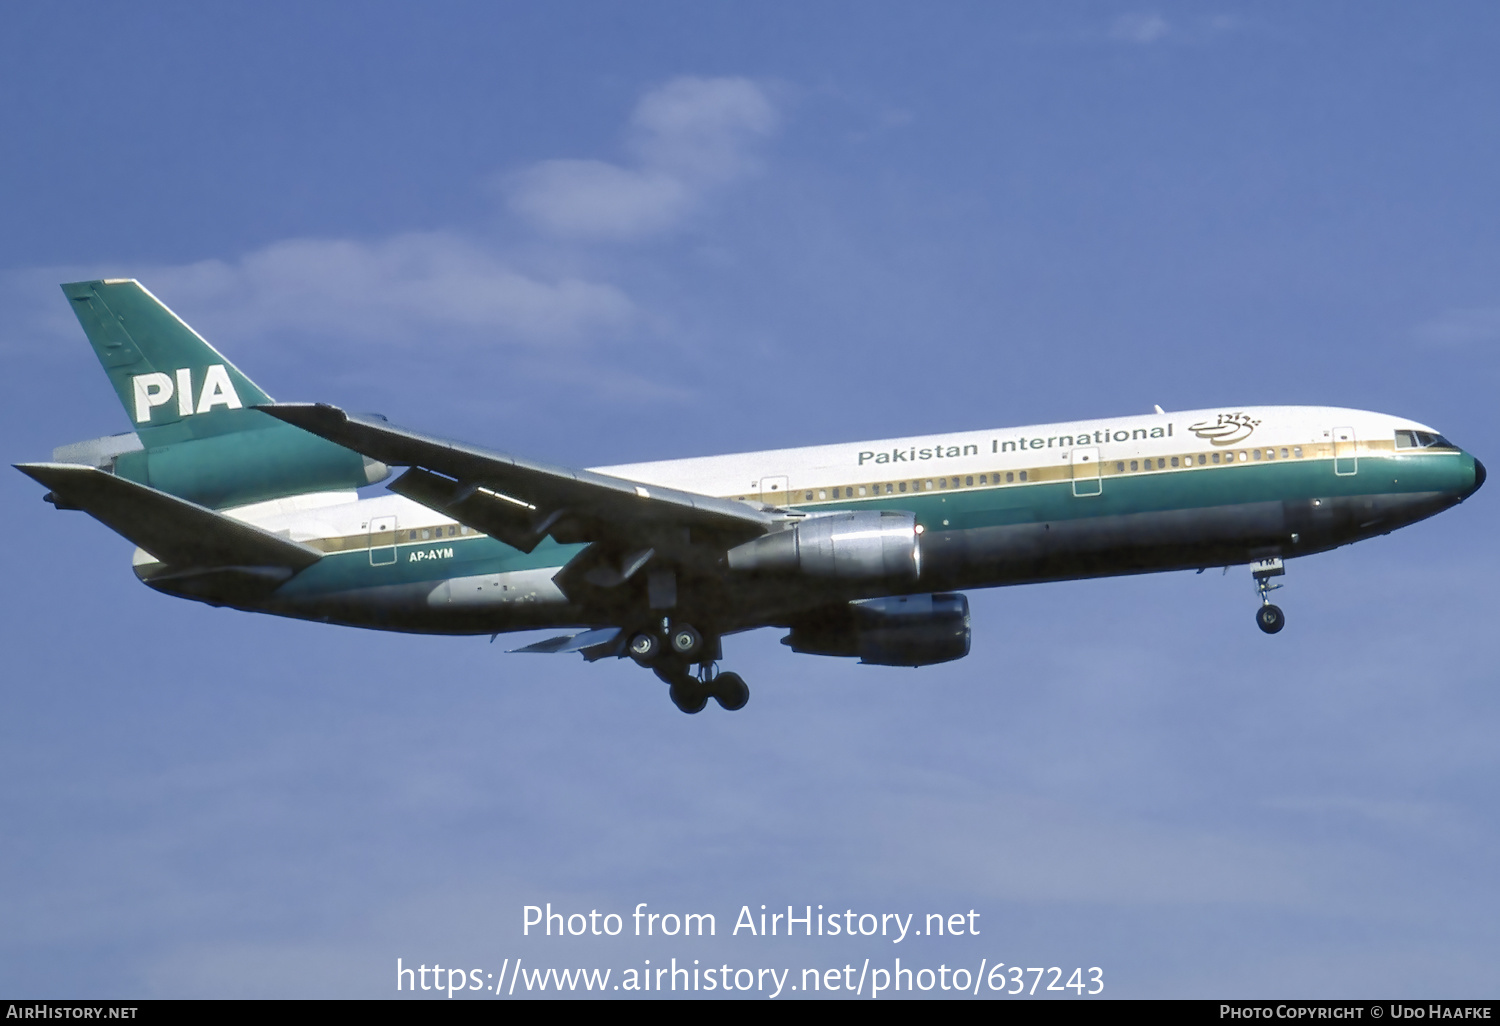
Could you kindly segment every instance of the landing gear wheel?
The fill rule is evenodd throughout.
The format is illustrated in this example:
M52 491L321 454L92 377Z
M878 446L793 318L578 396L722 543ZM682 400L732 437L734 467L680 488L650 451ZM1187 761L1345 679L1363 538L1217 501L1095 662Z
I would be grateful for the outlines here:
M697 714L705 708L709 695L705 686L690 678L680 678L671 683L669 693L671 699L678 709L687 714Z
M1265 634L1275 634L1283 629L1285 622L1285 617L1281 609L1275 605L1266 603L1257 611L1256 620L1258 626Z
M721 707L727 711L737 711L746 705L750 696L749 688L740 675L732 672L718 674L710 684L714 697Z
M702 638L698 631L690 625L682 624L673 627L669 635L668 642L674 655L686 659L696 654L702 646Z
M661 644L658 638L653 634L646 632L640 632L631 637L628 644L628 654L640 665L648 665L653 662L660 652Z

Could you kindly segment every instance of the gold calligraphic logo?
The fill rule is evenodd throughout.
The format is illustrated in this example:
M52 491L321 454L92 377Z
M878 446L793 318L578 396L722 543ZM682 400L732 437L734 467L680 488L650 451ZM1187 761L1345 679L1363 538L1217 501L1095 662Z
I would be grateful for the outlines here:
M1208 440L1215 446L1227 446L1236 444L1248 437L1261 422L1242 412L1218 414L1214 421L1205 421L1189 426L1189 430L1200 438Z

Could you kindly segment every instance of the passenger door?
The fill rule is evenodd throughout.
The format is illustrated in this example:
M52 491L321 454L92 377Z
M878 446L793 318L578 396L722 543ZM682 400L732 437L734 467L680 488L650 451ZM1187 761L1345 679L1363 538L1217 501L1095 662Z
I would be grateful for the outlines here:
M396 563L396 532L397 520L395 516L385 516L372 519L369 525L369 561L372 566L390 565Z
M1075 448L1071 451L1072 482L1073 494L1078 497L1096 496L1102 492L1099 462L1099 451L1097 447Z
M1334 471L1337 476L1351 476L1357 474L1356 436L1353 427L1337 427L1333 429L1334 451Z

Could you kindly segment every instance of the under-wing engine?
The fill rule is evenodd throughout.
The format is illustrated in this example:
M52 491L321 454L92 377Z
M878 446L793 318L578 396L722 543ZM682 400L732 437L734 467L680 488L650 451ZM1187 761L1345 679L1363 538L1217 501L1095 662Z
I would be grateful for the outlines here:
M852 511L808 517L789 527L740 544L726 553L731 570L751 572L798 572L812 576L851 579L916 579L920 570L920 533L913 513L902 511Z
M947 593L891 597L856 601L824 611L818 616L797 624L782 641L798 653L859 657L863 663L892 666L921 666L956 660L967 655L970 648L969 608L965 595Z

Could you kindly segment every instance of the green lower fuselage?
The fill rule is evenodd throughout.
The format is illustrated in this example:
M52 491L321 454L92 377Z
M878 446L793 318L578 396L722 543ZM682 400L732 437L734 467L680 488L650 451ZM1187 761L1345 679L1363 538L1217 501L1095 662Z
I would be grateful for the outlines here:
M1198 464L1190 454L1177 465L1131 470L1125 461L1104 462L1102 474L1082 484L1071 475L1050 479L977 484L975 475L903 481L888 494L792 502L791 507L812 514L848 509L897 509L913 512L921 526L921 571L915 580L798 581L712 569L684 577L681 601L722 632L794 620L808 609L875 595L940 591L1246 563L1254 560L1310 554L1390 531L1433 515L1467 497L1483 478L1472 455L1447 448L1405 452L1361 451L1355 463L1315 457L1275 459ZM619 622L640 599L633 588L613 589L596 602L569 600L551 584L551 577L586 547L545 541L528 554L444 520L393 495L354 503L338 512L348 531L314 540L327 554L261 599L230 604L283 615L383 629L456 634ZM389 511L399 525L389 532L371 532L376 516ZM785 499L842 493L843 488L791 491ZM153 564L137 568L150 583ZM164 582L157 587L180 593L179 586Z

